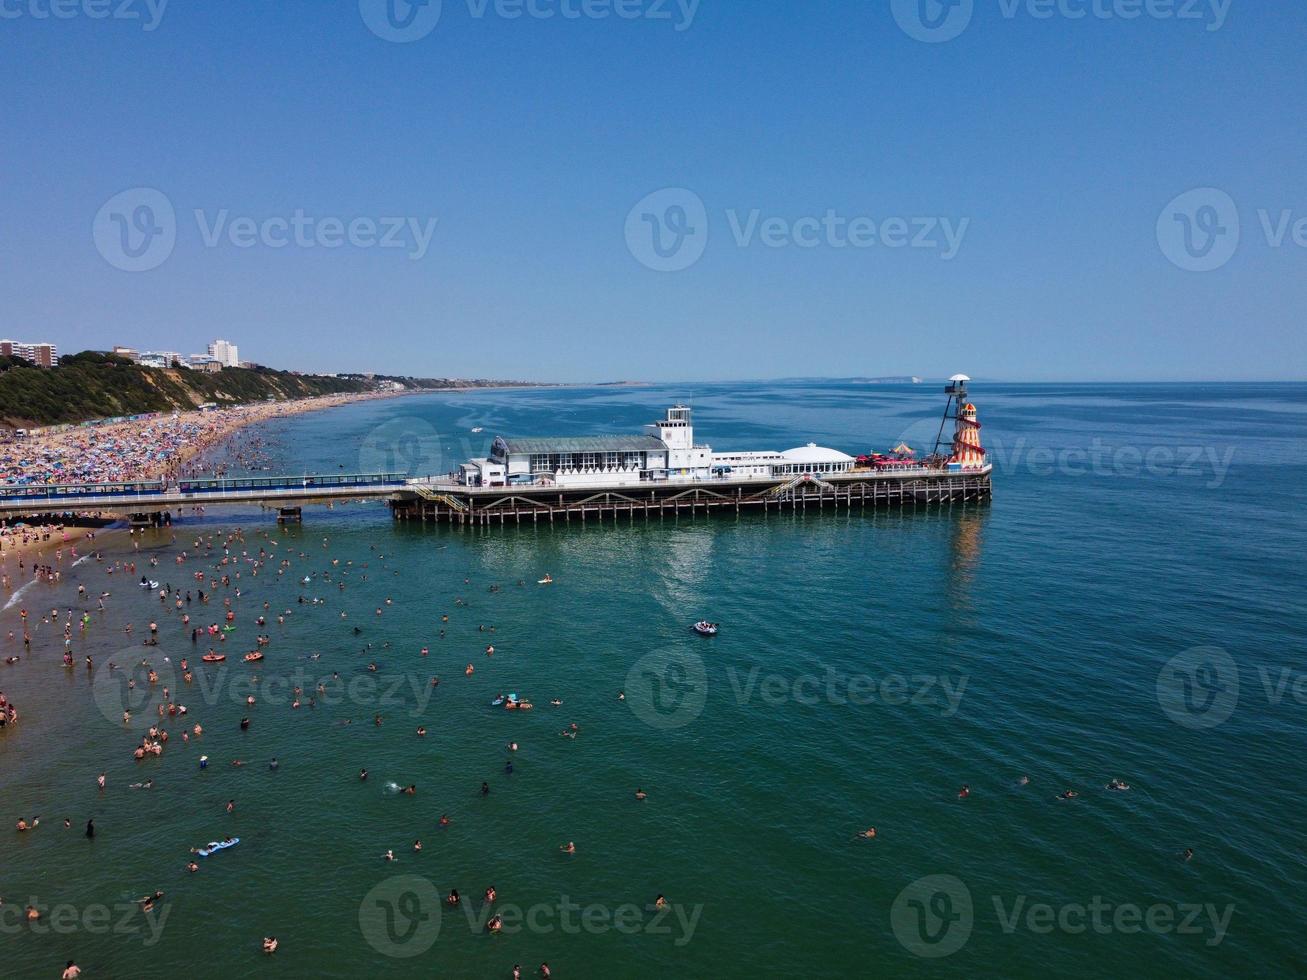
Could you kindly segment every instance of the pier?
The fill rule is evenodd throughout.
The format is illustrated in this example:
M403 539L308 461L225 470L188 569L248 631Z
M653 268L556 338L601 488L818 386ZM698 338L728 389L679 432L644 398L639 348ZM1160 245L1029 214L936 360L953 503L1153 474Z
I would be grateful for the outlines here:
M564 523L627 519L631 520L730 513L935 506L989 501L993 495L989 468L980 473L951 473L923 468L913 472L852 472L824 479L807 476L786 480L715 480L692 484L672 483L632 486L574 488L540 487L476 488L443 484L415 483L389 496L395 520L469 527L515 524Z

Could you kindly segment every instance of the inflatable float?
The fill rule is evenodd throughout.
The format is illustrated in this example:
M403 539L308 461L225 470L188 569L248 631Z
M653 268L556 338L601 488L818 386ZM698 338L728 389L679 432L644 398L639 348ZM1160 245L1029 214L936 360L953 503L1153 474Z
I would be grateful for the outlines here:
M211 842L204 847L197 849L195 853L203 857L209 856L219 851L235 846L240 843L240 838L233 838L226 841L219 841Z

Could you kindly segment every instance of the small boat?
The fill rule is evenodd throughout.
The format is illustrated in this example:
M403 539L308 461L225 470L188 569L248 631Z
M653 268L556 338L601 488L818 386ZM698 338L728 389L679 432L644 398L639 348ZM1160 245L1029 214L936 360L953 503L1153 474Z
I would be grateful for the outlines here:
M256 663L262 661L265 655L261 652L255 651L246 654L243 659L248 663Z
M201 660L208 663L223 662L226 658L225 654L210 653L202 656Z
M471 429L471 433L480 433L484 431L483 427L475 427Z
M718 624L705 621L701 621L694 624L692 628L695 632L702 636L715 636L719 628Z

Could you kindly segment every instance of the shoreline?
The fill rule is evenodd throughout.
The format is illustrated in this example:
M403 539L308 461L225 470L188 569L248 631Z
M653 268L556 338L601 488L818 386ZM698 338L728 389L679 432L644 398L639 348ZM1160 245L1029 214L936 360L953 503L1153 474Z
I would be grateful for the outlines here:
M187 440L166 457L149 462L130 474L132 479L160 479L183 470L189 462L218 447L252 425L355 403L404 395L404 390L327 395L270 403L254 403L213 411L194 411L88 428L81 427L24 441L19 448L31 454L44 453L53 459L84 454L88 443L146 437L146 433L161 424L179 427L201 425L207 427L195 438ZM122 526L119 520L100 528L57 523L46 524L0 520L0 573L8 576L10 593L23 586L31 569L40 565L58 566L78 546L93 540L86 535L106 533ZM18 581L15 560L23 562L23 581Z

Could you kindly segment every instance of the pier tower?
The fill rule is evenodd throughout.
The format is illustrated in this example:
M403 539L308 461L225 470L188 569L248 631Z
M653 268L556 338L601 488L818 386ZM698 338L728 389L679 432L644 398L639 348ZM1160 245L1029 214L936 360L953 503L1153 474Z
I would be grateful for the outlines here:
M950 469L965 469L978 468L985 465L987 452L981 445L976 406L969 400L967 385L971 379L962 373L950 378L945 391L949 397L936 441L934 453L938 457L943 441L942 437L946 422L951 419L955 421L954 433L947 462Z
M950 463L959 463L964 469L984 466L986 453L980 442L980 424L977 420L976 406L968 400L959 410L956 416L956 424Z
M651 434L660 439L672 450L690 450L693 446L692 410L687 406L678 404L666 410L666 417L648 427Z

